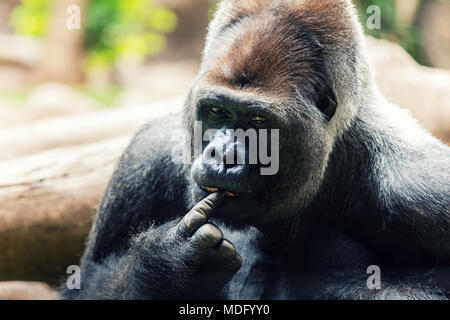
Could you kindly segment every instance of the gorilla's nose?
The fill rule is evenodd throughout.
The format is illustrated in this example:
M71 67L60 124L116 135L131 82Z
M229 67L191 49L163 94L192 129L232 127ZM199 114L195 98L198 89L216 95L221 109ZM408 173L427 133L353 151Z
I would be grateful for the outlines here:
M204 150L202 156L204 162L211 164L215 163L217 166L221 166L225 169L229 169L238 166L246 165L246 159L247 154L245 146L235 139L233 135L226 134L222 134L213 138Z

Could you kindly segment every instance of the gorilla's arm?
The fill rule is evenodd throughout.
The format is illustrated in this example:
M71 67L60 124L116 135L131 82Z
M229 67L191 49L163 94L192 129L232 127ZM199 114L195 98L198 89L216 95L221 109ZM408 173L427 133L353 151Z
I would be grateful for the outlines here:
M137 235L125 252L119 254L113 253L99 261L94 261L87 256L82 260L81 290L73 290L63 289L62 296L66 299L141 299L151 299L176 298L176 294L185 286L184 278L175 276L187 273L186 267L180 257L177 258L178 264L170 265L170 255L178 253L175 246L172 247L173 251L166 249L167 255L158 254L162 251L157 248L161 240L159 237L167 233L171 228L176 226L177 220L154 229L150 229ZM168 273L164 268L170 268L176 272ZM179 285L178 289L173 284ZM172 291L167 288L173 287Z
M315 299L338 299L377 300L384 299L393 300L404 299L413 300L417 299L422 300L447 299L450 295L450 267L441 266L433 267L417 267L393 266L390 261L383 261L383 253L377 253L364 243L330 226L318 226L313 233L308 245L308 253L305 258L310 270L314 270L313 274L297 281L293 280L292 282L306 285L311 281ZM370 290L366 284L371 274L367 274L367 268L373 265L380 267L380 288ZM305 297L311 298L311 294Z
M373 117L366 120L363 114L336 147L334 172L340 172L333 179L338 182L333 192L339 198L351 202L351 219L340 219L340 214L336 217L347 231L358 234L360 239L382 250L389 262L405 263L401 260L406 255L416 257L417 263L450 265L450 251L448 245L450 238L450 153L448 148L433 138L420 127L414 127L414 132L410 133L397 122L395 127L390 119Z
M100 204L94 228L91 233L85 257L96 262L113 253L124 252L128 247L128 241L131 235L148 228L154 224L159 225L181 216L187 212L184 201L187 184L183 170L183 165L172 161L170 152L178 147L177 142L172 140L171 135L174 131L179 129L179 116L170 116L165 118L151 121L142 127L137 133L123 154L114 173Z
M181 165L172 162L170 156L171 149L175 146L175 142L170 141L170 132L178 127L179 122L176 116L147 123L135 136L123 155L102 199L94 226L90 234L89 243L82 260L82 290L65 291L62 294L67 298L120 298L113 295L119 292L129 296L134 294L130 285L134 280L132 274L131 267L141 264L140 259L145 256L142 252L145 248L130 239L141 232L141 243L145 235L150 233L150 228L163 224L183 215L187 212L183 201L186 184ZM118 290L120 285L125 287ZM169 228L168 224L162 228Z
M401 253L402 247L429 263L450 265L450 252L449 247L450 237L450 152L448 148L436 140L427 139L428 134L424 134L423 141L409 141L405 140L399 143L392 139L389 154L378 154L374 156L375 162L373 166L378 180L370 180L368 187L374 186L379 189L373 201L378 211L376 215L379 220L379 229L374 231L379 234L373 239L380 239L387 236L384 241L388 240L391 247L400 246L395 250ZM385 131L384 135L388 135L389 131Z
M99 262L85 260L82 272L81 290L75 291L65 290L62 297L76 299L152 299L221 298L224 285L229 281L242 264L242 260L231 243L223 238L221 230L213 224L208 223L208 219L217 207L225 198L225 193L214 193L196 204L192 210L184 217L147 230L138 234L131 242L130 246L123 255L112 254Z

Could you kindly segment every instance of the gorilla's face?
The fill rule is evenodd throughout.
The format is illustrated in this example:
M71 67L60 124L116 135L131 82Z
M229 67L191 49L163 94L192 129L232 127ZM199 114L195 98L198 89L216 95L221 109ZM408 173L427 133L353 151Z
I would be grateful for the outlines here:
M327 120L313 103L304 103L298 99L289 103L281 103L256 93L247 92L216 86L202 85L194 88L190 106L193 116L189 125L191 129L191 144L194 155L191 170L191 194L195 203L212 193L221 190L227 193L228 199L217 211L215 216L226 220L257 225L266 224L296 213L298 208L306 206L317 192L323 177L329 150L326 126Z
M322 50L314 36L299 28L287 17L269 14L264 17L265 24L253 22L250 18L228 28L215 41L213 36L206 50L201 72L192 86L185 112L185 124L191 135L191 149L193 153L191 172L192 184L190 191L195 202L205 197L208 193L220 190L227 192L229 198L216 213L220 218L255 224L266 224L296 213L310 203L321 186L334 139L328 128L330 119L334 116L337 106L336 99L328 79Z
M270 109L270 104L266 101L258 101L255 96L230 91L223 88L201 90L198 94L195 103L195 121L194 140L201 143L201 153L197 152L191 171L193 183L193 196L195 201L202 199L209 193L221 190L228 194L228 199L225 204L217 213L218 216L227 219L246 219L257 214L261 209L263 203L273 191L269 190L268 185L279 175L280 155L280 121Z

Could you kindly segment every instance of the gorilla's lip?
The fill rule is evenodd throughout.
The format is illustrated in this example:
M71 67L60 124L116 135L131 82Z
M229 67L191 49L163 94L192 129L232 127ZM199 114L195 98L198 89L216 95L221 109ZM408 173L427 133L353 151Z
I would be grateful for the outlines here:
M216 218L233 221L241 221L241 219L248 218L249 214L247 210L242 210L242 208L249 207L251 206L250 199L244 195L245 196L240 195L233 197L228 196L224 202L216 210L215 208L214 217ZM193 192L192 194L194 202L196 203L207 197L207 196L212 193L201 187L201 184L195 183L193 186ZM223 189L217 187L218 191L222 191Z
M201 185L200 184L200 188L201 188L206 191L210 193L214 193L219 191L223 191L228 197L237 197L237 194L224 190L218 189L220 188L213 187L209 187Z
M235 176L219 176L214 174L206 173L200 170L193 170L192 175L192 181L196 184L198 188L205 192L210 193L220 191L227 192L231 197L235 196L240 197L246 196L251 194L253 190L249 187L244 187L247 185L239 180L239 177Z

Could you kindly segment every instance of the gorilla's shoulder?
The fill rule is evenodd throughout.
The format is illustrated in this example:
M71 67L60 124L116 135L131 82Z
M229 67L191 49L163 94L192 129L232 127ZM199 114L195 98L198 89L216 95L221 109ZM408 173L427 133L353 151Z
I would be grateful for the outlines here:
M131 142L122 155L115 173L110 184L115 186L115 194L119 188L121 192L132 192L136 195L132 198L137 201L136 196L147 197L151 195L160 196L164 196L171 199L176 195L185 182L184 176L183 165L177 162L172 160L172 154L182 147L179 137L180 133L181 121L179 115L173 115L152 120L148 122L136 133Z

